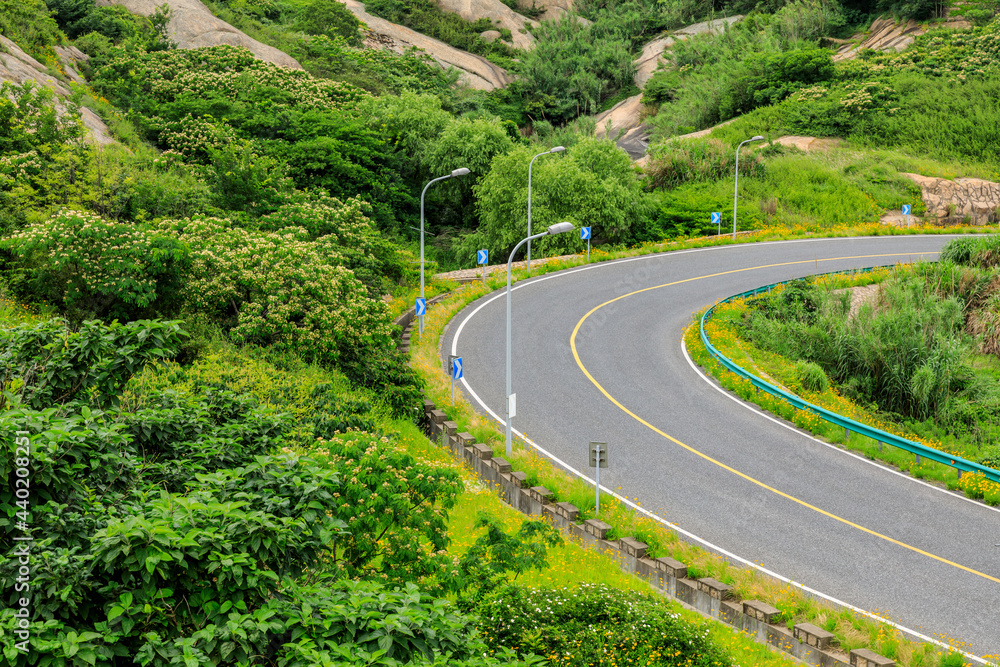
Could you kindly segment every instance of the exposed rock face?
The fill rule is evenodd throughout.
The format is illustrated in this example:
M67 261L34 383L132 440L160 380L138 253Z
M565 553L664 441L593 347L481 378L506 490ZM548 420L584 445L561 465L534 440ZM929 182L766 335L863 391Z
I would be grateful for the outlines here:
M473 22L486 17L496 26L510 30L512 34L511 40L514 47L523 50L529 50L534 47L535 38L527 31L537 23L514 11L498 0L435 0L437 5L441 10L457 14L467 21Z
M642 109L641 94L627 98L610 109L596 116L596 135L601 138L607 133L611 138L616 138L620 131L630 129L638 124Z
M496 30L488 30L480 33L480 38L487 42L491 43L497 40L502 36L500 32Z
M928 31L926 25L911 19L903 23L898 23L891 17L877 19L872 25L867 33L860 33L841 45L837 53L833 57L834 62L854 58L863 50L889 51L902 52L913 42L915 37L923 34ZM968 29L972 26L968 21L955 19L947 21L941 24L935 24L936 28Z
M80 63L85 63L90 59L87 55L74 46L55 46L54 50L59 58L68 77L75 83L82 85L86 83L82 76L76 70Z
M642 112L641 94L627 98L610 109L594 118L597 124L596 133L598 137L608 136L616 141L617 146L629 153L633 160L641 158L647 150L650 134L650 128L641 122Z
M649 141L650 133L649 128L642 123L642 112L641 95L636 95L621 102L611 109L596 117L596 135L604 137L609 120L611 125L610 136L616 139L617 145L628 152L637 161L644 156ZM697 34L718 32L743 18L742 14L732 17L699 23L677 30L671 35L658 38L646 44L641 54L634 62L637 70L633 80L639 88L643 88L660 64L663 52L678 40Z
M835 147L840 144L840 139L832 138L825 138L821 139L813 137L790 135L773 140L771 143L773 143L796 148L805 152L820 150L826 150Z
M636 68L636 72L633 79L636 86L642 89L652 76L653 72L660 66L662 53L676 41L676 38L672 36L666 36L653 40L645 45L640 55L634 62Z
M483 90L491 90L502 87L513 81L513 77L504 70L483 58L452 47L438 40L430 38L403 26L397 25L367 13L363 4L355 0L340 0L356 17L367 25L370 31L364 43L366 47L402 53L414 46L428 53L442 68L454 67L462 73L460 80L470 87Z
M660 64L662 53L672 45L675 41L699 34L720 32L742 19L743 15L733 16L695 24L674 31L671 35L658 38L645 45L641 54L634 62L636 66L636 72L634 79L636 86L642 88Z
M7 81L20 85L28 81L33 81L54 91L56 95L56 109L62 111L66 110L64 100L71 95L71 91L60 81L47 73L47 68L25 52L13 42L5 37L0 36L0 46L4 52L0 52L0 81ZM80 108L82 119L91 140L98 144L114 143L105 124L97 114L86 108ZM85 60L87 56L75 49L66 49L67 58L77 58L77 54ZM64 65L68 72L72 66ZM57 51L62 58L63 51Z
M553 20L557 20L564 14L573 10L574 0L518 0L518 7L524 10L539 9L545 11L537 17L539 21Z
M1000 183L972 178L960 178L952 180L922 176L918 174L902 173L921 187L923 201L927 209L927 215L935 217L943 223L952 219L956 222L960 222L967 218L975 225L984 225L997 221L1000 210Z
M227 23L217 18L198 0L98 0L98 5L108 5L117 4L125 7L132 13L147 16L152 15L160 4L168 4L171 10L168 32L169 37L182 49L191 49L225 44L244 47L251 51L257 58L288 68L301 69L301 65L292 57L275 48L256 41Z

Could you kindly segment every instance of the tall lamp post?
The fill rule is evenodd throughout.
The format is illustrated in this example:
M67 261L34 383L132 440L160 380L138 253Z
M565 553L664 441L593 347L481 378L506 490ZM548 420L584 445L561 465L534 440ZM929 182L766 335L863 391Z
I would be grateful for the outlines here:
M531 173L534 160L543 155L562 152L566 150L564 146L556 146L547 151L538 154L533 157L529 164L528 187L528 217L527 234L531 238ZM531 246L529 237L527 248L527 270L530 276L531 266Z
M427 190L433 183L455 177L467 175L471 171L467 168L459 168L454 170L448 175L436 178L428 182L424 187L421 194L420 209L420 297L422 301L425 297L424 252L424 197ZM418 331L422 335L424 324L424 315L418 316Z
M740 148L746 143L760 141L765 138L762 136L758 135L744 141L739 144L736 153L735 179L734 192L734 212L732 237L734 241L736 237L738 184L738 174L739 152Z
M519 242L512 251L507 264L506 319L506 411L505 415L506 427L506 452L509 458L512 451L512 419L511 358L512 343L511 324L511 273L512 263L515 255L522 245L531 240L543 237L573 231L574 225L569 222L561 222L550 226L545 232L529 236Z

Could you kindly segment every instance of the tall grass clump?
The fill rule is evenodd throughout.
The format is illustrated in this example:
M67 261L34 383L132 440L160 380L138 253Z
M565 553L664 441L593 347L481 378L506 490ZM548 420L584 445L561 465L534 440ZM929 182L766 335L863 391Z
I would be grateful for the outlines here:
M994 270L963 267L947 261L899 269L864 294L854 294L836 281L796 281L747 302L735 316L731 313L718 322L737 329L739 336L758 349L753 362L761 362L774 374L772 354L790 360L792 371L780 374L790 386L817 393L825 392L824 379L834 384L836 395L863 405L862 410L897 425L920 440L936 440L934 446L989 465L994 461L988 450L1000 428L1000 331L995 325L1000 319L1000 280ZM946 249L949 256L972 257L966 238Z

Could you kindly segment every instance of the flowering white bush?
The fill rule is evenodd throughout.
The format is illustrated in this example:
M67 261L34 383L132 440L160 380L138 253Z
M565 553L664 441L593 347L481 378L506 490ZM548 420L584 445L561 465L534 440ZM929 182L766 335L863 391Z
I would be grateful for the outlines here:
M162 221L159 228L189 246L192 252L192 269L183 293L188 306L227 326L234 341L238 343L276 346L280 349L294 350L308 360L333 365L343 356L355 357L363 350L387 350L392 344L387 307L383 302L368 297L365 289L350 270L324 254L319 244L309 240L305 229L292 227L272 232L235 228L230 221L217 218Z
M169 313L178 305L177 296L188 262L188 251L176 240L142 225L109 221L96 214L63 208L48 220L29 225L6 238L0 244L16 253L30 273L29 287L37 296L62 305L72 319L99 318L128 320Z
M313 194L309 199L291 202L259 220L260 230L277 231L294 227L315 241L320 252L332 262L349 268L368 289L370 297L381 295L384 281L397 282L404 280L412 271L401 257L399 249L381 235L367 215L368 204L356 196L342 201L336 198Z

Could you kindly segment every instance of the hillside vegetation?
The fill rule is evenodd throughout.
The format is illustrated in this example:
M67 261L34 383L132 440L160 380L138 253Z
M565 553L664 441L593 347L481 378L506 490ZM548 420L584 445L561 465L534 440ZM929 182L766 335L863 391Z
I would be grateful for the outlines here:
M232 0L211 5L221 17L300 60L303 72L261 62L236 46L180 51L170 43L164 9L145 19L89 0L0 0L0 32L64 78L55 46L73 44L89 55L86 84L63 102L33 83L0 86L0 471L9 482L0 493L0 547L13 554L15 535L32 534L31 598L19 596L17 559L0 562L0 642L5 660L14 664L533 665L567 654L558 626L581 627L597 595L614 603L601 623L627 625L626 642L593 632L569 665L608 659L618 664L721 665L736 659L703 629L649 598L608 591L539 592L506 585L521 573L542 568L558 537L535 521L514 532L482 519L468 559L452 551L448 522L465 485L454 468L413 455L423 382L394 347L393 309L411 303L419 280L415 241L421 189L431 179L468 166L471 175L437 184L426 197L429 255L443 267L469 266L479 247L503 258L525 233L528 162L557 142L567 153L539 159L532 173L532 220L537 229L561 220L592 226L596 244L608 249L704 232L708 213L730 202L731 149L751 132L837 134L850 140L845 150L813 157L774 145L746 155L741 228L829 229L842 222L867 223L916 196L899 171L994 175L994 22L964 34L930 34L911 52L834 65L817 40L865 23L873 11L928 12L926 5L702 4L686 2L582 2L576 15L537 28L535 49L525 54L464 42L514 69L517 83L491 93L462 89L426 56L365 50L358 24L339 4L315 0ZM676 51L674 67L656 77L655 124L666 135L746 114L705 141L659 143L644 174L610 141L596 139L587 116L632 92L632 58L653 34L715 13L754 10L750 19L720 36L692 39ZM106 120L118 143L102 149L87 141L77 110L85 104ZM493 611L559 604L560 622L531 625L522 613L508 624L492 623ZM383 3L387 9L451 27L454 42L475 32L420 5ZM575 252L584 248L576 234L538 242L537 254ZM17 648L20 608L33 614L30 655Z

